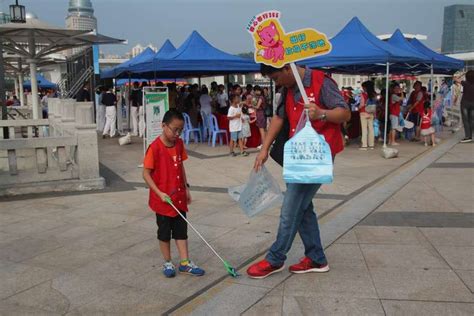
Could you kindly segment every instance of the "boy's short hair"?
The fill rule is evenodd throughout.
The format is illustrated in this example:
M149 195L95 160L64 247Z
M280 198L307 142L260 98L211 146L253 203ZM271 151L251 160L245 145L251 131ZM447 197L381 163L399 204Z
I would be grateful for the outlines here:
M175 119L179 120L184 121L184 116L180 112L175 109L169 109L165 114L163 118L163 123L168 124L172 122Z

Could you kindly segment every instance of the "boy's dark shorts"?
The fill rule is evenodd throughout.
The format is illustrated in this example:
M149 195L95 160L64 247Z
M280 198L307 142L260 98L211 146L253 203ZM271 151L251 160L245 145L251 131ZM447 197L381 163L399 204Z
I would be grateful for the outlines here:
M162 241L167 242L171 240L171 238L179 240L188 240L187 231L187 224L185 220L180 216L173 217L165 216L156 213L156 220L158 228L157 232L157 236L158 240ZM186 216L186 212L181 212L185 218Z

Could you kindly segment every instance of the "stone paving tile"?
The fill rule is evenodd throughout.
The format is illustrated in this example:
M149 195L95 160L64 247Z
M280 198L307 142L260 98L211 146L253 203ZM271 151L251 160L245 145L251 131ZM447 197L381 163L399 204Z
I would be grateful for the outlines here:
M382 300L383 307L387 315L391 316L408 315L430 316L435 315L449 315L468 316L474 314L474 304L468 303L455 303L433 302L424 302L408 301L398 300L394 301L388 300Z
M37 239L29 237L25 237L20 239L14 240L8 243L0 244L0 259L3 259L15 262L20 262L34 257L42 253L50 251L62 247L59 243L52 241Z
M456 272L461 279L466 285L470 290L473 294L474 292L474 270L456 270Z
M26 307L15 304L8 303L5 301L0 301L0 315L4 315L8 316L12 315L31 316L60 316L63 314L59 313L54 313L50 311L42 310L36 307Z
M285 295L300 296L314 298L324 297L341 298L370 298L377 299L378 297L367 268L363 267L353 267L349 268L333 268L329 273L316 273L292 276L285 283Z
M442 269L416 269L408 267L402 268L370 268L370 273L374 281L378 294L381 299L414 300L441 301L466 302L474 302L474 297L470 291L457 276L454 271Z
M449 264L453 269L458 270L474 270L474 247L447 246L435 246L441 255Z
M0 298L5 298L27 289L50 279L59 274L57 272L29 265L21 264L13 264L2 267L0 271Z
M401 268L405 267L416 268L438 268L449 269L449 267L434 249L416 245L382 245L362 244L361 248L368 266L371 268Z
M354 228L354 232L357 238L358 242L362 244L366 243L373 244L396 244L417 245L421 245L426 243L426 238L420 232L417 228L411 227L395 227L385 226L387 227L380 226L376 227L370 226L357 226Z
M171 315L184 315L188 314L195 315L239 315L256 302L261 297L265 295L268 291L266 288L254 287L246 285L229 284L224 282L218 285L208 292L204 297L184 306ZM245 301L245 305L241 303ZM205 302L205 305L200 305Z
M357 244L358 242L357 237L354 230L350 230L350 231L346 233L338 239L335 243L338 244Z
M465 246L474 247L474 228L418 228L434 246Z
M111 253L109 250L101 248L96 248L80 249L69 245L38 255L31 259L23 262L25 263L61 272L70 272L85 265L110 255Z
M125 256L122 254L116 254L93 261L74 270L74 273L83 276L88 276L93 277L99 280L107 280L124 285L128 285L136 278L154 269L157 263L156 260L149 258L144 258Z
M119 287L105 291L90 302L70 311L67 315L155 315L160 314L165 311L167 307L182 299L183 298L163 292L157 292L140 290L126 286Z
M105 291L120 286L109 282L103 282L95 278L80 276L68 273L60 276L52 280L49 280L16 295L9 297L5 302L22 308L29 307L48 311L54 313L65 314L70 310L90 302Z
M292 296L285 296L283 302L283 314L286 315L358 315L385 315L381 304L378 299L373 299L349 298L343 297L337 298L319 297L316 299L310 297Z
M282 315L283 297L279 296L271 295L266 295L262 300L258 302L254 305L248 310L241 314L243 316L257 316L266 315L273 316Z

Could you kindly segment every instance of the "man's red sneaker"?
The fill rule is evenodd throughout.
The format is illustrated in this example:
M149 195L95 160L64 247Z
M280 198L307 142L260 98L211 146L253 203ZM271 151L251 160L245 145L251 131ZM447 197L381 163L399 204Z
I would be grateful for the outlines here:
M299 274L311 272L327 272L330 270L328 264L322 264L314 263L310 258L306 257L305 257L297 264L295 264L289 267L289 271L293 273Z
M267 260L264 259L252 265L247 269L247 273L250 278L258 279L262 279L274 273L280 272L284 269L284 265L277 267L272 266Z

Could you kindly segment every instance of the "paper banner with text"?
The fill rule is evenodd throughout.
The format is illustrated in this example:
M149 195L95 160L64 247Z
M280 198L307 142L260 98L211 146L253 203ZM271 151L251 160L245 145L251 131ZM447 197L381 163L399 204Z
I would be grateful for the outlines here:
M288 33L285 32L279 20L281 16L280 11L267 11L254 16L250 21L246 28L248 32L252 35L254 41L255 51L254 57L256 62L280 68L287 64L321 55L328 54L331 50L331 44L325 34L311 28L302 29Z

